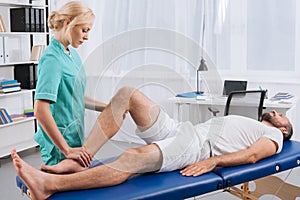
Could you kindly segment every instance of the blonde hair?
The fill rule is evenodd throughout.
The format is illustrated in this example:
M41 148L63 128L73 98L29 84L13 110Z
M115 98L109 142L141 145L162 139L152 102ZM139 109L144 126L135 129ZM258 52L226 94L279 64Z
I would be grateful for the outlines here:
M54 31L60 31L63 27L64 21L68 19L70 20L70 24L68 25L68 29L67 31L71 29L73 27L79 24L84 24L89 22L89 20L94 20L95 16L91 9L87 7L87 5L82 2L78 1L71 1L62 6L58 11L54 11L49 15L48 20L48 27Z

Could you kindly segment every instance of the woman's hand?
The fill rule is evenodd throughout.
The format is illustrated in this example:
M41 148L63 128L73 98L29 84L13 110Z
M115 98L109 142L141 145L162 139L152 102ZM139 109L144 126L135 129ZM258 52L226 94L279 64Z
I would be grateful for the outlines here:
M86 151L84 147L79 147L77 148L69 148L68 152L65 154L66 158L75 160L80 163L83 167L87 167L91 164L92 160L92 156L87 152Z
M211 158L198 162L188 166L184 169L179 172L184 176L198 176L211 171L216 167L216 162L214 158L215 157L211 157Z

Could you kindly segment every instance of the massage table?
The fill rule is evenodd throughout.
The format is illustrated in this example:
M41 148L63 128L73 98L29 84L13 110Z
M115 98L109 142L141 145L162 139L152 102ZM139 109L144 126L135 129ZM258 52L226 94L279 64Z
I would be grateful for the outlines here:
M141 175L136 175L120 185L109 187L84 190L71 191L58 193L49 198L52 200L67 200L65 199L80 200L111 199L116 200L143 199L153 199L157 200L176 199L182 199L197 196L219 190L222 191L226 191L242 199L258 199L249 189L249 182L266 177L274 177L269 175L271 175L300 166L300 141L285 141L282 152L262 160L254 164L250 164L232 167L221 168L217 168L210 172L197 177L185 177L180 174L179 170L165 173L149 173ZM30 197L30 192L18 175L16 178L17 186ZM276 181L270 180L274 187L275 182L282 184L277 187L279 188L283 185L282 181L278 181L279 178L275 177ZM295 194L300 197L300 187L294 186ZM104 162L95 162L92 167L102 164ZM242 185L241 189L235 185ZM261 185L265 184L257 184Z

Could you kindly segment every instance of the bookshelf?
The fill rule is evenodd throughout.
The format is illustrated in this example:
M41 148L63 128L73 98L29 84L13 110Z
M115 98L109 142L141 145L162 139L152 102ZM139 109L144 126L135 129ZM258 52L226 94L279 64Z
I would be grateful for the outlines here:
M21 61L23 62L18 62L4 63L0 64L0 67L5 67L14 65L13 66L15 65L26 64L33 64L37 65L39 63L36 61Z
M0 29L0 79L15 79L17 70L16 69L21 67L33 66L37 69L38 61L30 60L32 46L41 45L48 46L50 37L47 25L47 17L50 10L48 0L0 0L0 13L2 20L2 27L5 26L5 31ZM34 134L36 131L36 121L35 117L26 117L17 121L0 125L0 158L10 155L10 150L14 148L18 151L22 151L37 146L37 144L33 139ZM25 109L32 109L33 107L34 88L23 88L20 92L0 93L0 105L6 109L10 115L15 114L22 114ZM15 29L22 17L17 17L17 21L14 15L12 16L13 10L24 10L22 9L32 11L36 14L33 16L39 16L39 26L37 25L37 21L32 20L30 26L34 26L36 29L16 31Z

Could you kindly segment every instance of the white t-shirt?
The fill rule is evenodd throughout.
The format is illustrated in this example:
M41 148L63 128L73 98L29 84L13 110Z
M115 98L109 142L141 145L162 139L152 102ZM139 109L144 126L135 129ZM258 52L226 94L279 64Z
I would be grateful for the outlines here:
M217 117L213 118L202 124L196 125L197 132L202 136L199 137L206 137L206 139L210 141L211 145L211 150L212 156L222 155L224 154L231 153L248 148L249 147L256 142L259 138L264 137L270 138L272 140L277 143L278 148L277 153L278 153L282 150L283 142L283 136L281 132L278 128L268 126L256 120L249 118L241 116L233 115L229 115L224 117Z

